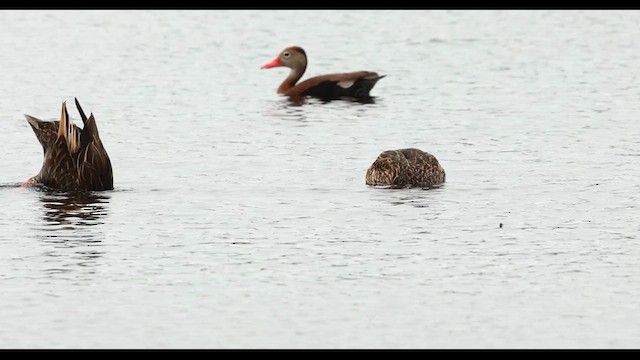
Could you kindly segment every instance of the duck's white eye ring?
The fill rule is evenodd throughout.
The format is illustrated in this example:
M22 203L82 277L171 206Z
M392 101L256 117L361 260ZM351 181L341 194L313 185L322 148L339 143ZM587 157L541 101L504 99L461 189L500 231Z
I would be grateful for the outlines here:
M284 52L283 55L284 59L285 58L291 57L289 56L291 55L290 52Z

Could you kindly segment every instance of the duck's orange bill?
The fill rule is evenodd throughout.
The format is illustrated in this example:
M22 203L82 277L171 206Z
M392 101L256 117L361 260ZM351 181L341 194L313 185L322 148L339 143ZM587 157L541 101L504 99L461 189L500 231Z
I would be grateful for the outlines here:
M262 66L261 69L271 68L274 67L283 66L283 65L279 57L276 57L275 59L268 63Z

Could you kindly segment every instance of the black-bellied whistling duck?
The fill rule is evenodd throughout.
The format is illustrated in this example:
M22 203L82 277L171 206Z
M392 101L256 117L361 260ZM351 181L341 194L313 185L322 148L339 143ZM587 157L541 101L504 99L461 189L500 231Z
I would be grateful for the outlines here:
M41 185L60 190L68 191L85 190L89 191L98 190L113 190L113 179L111 163L107 153L100 139L96 123L92 112L88 119L76 98L75 102L84 124L82 129L73 124L67 111L66 102L63 102L60 121L43 121L25 114L26 118L43 148L44 154L43 164L39 173L27 180L24 184Z
M303 76L307 66L307 57L305 52L301 47L293 46L285 49L273 60L260 68L264 69L283 66L291 69L290 73L278 88L276 93L296 98L308 96L331 100L335 99L346 98L365 99L370 97L369 92L373 88L377 81L384 77L375 72L367 71L359 71L355 72L330 74L313 77L299 83L296 82Z
M394 188L398 188L414 186L417 187L428 188L445 182L445 171L437 159L433 155L415 148L409 148L397 150L389 150L381 153L367 171L366 176L366 185L388 185Z

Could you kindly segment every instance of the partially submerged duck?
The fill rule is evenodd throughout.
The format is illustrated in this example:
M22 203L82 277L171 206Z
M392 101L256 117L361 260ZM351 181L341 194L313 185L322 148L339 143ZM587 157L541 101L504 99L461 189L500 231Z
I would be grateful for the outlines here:
M283 66L291 69L287 78L282 82L277 91L278 94L285 95L294 98L298 98L309 96L327 100L344 98L365 99L372 97L368 94L377 82L377 81L386 76L370 71L359 71L355 72L330 74L313 77L299 83L298 82L305 72L307 65L307 56L305 51L299 46L293 46L285 49L273 60L260 68L264 69Z
M386 185L395 188L399 188L412 186L417 187L428 188L445 182L445 171L434 155L415 148L406 148L408 149L390 150L381 153L367 171L366 176L366 184L374 186L379 185Z
M67 191L85 190L90 191L109 190L113 189L113 177L110 159L100 139L95 119L92 113L87 118L77 99L74 99L84 125L83 129L78 127L70 120L65 101L62 105L60 121L43 121L29 115L25 115L43 149L44 155L43 163L40 172L35 176L28 179L24 184L43 185L50 188Z

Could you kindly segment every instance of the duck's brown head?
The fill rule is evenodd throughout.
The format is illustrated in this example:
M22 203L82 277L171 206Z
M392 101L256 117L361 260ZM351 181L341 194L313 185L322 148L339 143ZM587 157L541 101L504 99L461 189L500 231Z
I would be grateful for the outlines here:
M301 47L297 46L292 46L283 50L275 59L268 63L262 66L261 69L264 69L282 66L298 70L302 70L306 69L307 63L307 57L305 51Z

